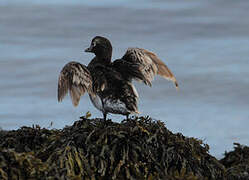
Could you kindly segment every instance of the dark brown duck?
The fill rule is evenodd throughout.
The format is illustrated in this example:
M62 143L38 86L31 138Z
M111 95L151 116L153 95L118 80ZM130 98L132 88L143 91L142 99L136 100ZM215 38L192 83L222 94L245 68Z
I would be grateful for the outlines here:
M138 48L128 48L124 56L120 59L111 62L112 52L112 46L110 42L106 37L96 36L92 41L90 47L85 50L85 52L90 52L96 55L88 65L88 67L77 62L70 62L64 66L59 76L58 87L58 100L60 103L69 90L73 105L77 106L82 95L87 91L92 102L96 108L102 112L105 120L108 113L119 114L126 115L128 119L129 114L139 113L137 105L139 96L131 80L136 80L141 81L150 86L155 75L157 74L175 83L176 88L178 88L177 82L173 74L165 64L153 53L144 49Z

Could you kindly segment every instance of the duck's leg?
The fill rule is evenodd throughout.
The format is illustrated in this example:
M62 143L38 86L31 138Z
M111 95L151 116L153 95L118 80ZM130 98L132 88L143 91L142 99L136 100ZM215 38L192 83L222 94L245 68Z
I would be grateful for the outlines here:
M103 113L104 122L105 120L106 122L107 114L108 113Z

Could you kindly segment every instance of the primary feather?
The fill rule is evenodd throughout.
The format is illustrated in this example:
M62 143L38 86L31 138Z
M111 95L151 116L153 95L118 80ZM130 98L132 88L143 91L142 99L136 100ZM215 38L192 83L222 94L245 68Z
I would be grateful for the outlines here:
M130 71L134 72L135 70L136 74L131 74L132 78L136 79L141 80L147 85L151 86L153 80L155 75L157 74L165 78L166 79L173 81L175 84L176 88L178 88L178 84L173 74L167 66L153 53L147 50L140 48L128 48L128 49L125 54L122 58L123 62L123 64L131 64L134 66L130 66L132 70Z
M63 101L61 100L63 99L69 90L71 98L74 106L77 106L79 102L80 98L86 91L91 94L92 94L92 78L90 73L86 66L83 65L77 62L72 61L74 62L70 62L64 66L61 72L60 72L58 84L58 101Z

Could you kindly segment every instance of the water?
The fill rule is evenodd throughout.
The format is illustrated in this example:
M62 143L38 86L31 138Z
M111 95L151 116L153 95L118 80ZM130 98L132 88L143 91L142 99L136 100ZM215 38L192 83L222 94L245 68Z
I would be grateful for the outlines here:
M107 36L111 41L114 47L113 58L120 58L125 52L126 48L131 46L141 47L155 52L171 69L179 82L180 92L175 91L173 84L159 77L154 81L152 89L140 83L135 83L140 95L139 111L156 119L163 120L168 128L174 132L180 132L187 136L192 136L202 139L211 146L210 153L218 158L222 157L225 150L231 150L233 141L248 145L249 133L249 45L249 2L242 0L227 0L203 2L191 0L183 2L162 1L100 1L72 1L33 1L1 0L0 6L0 127L4 129L16 129L25 125L38 124L42 127L49 127L51 121L54 128L61 128L72 123L88 111L92 112L92 117L99 117L103 116L91 105L87 94L83 97L80 104L77 108L73 107L68 96L62 103L57 103L57 85L58 75L63 65L74 59L86 65L93 56L82 51L89 45L92 38L97 35ZM121 122L122 117L117 115L107 116Z

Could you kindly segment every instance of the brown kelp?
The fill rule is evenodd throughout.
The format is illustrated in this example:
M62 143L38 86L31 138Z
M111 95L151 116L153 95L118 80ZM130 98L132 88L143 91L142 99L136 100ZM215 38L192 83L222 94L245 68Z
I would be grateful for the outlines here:
M234 143L235 147L234 146L234 151L229 152L225 152L225 157L219 161L228 169L226 169L227 179L230 180L236 179L237 180L248 180L249 178L249 147L241 145L238 143Z
M9 131L0 131L0 179L180 179L225 179L226 173L225 167L215 158L208 153L209 147L200 140L186 137L179 133L175 134L169 131L161 121L155 121L148 117L136 117L117 123L110 121L112 120L104 121L101 119L89 119L82 117L82 119L75 122L72 126L68 126L61 130L49 130L38 126L32 127L23 127L17 130Z

